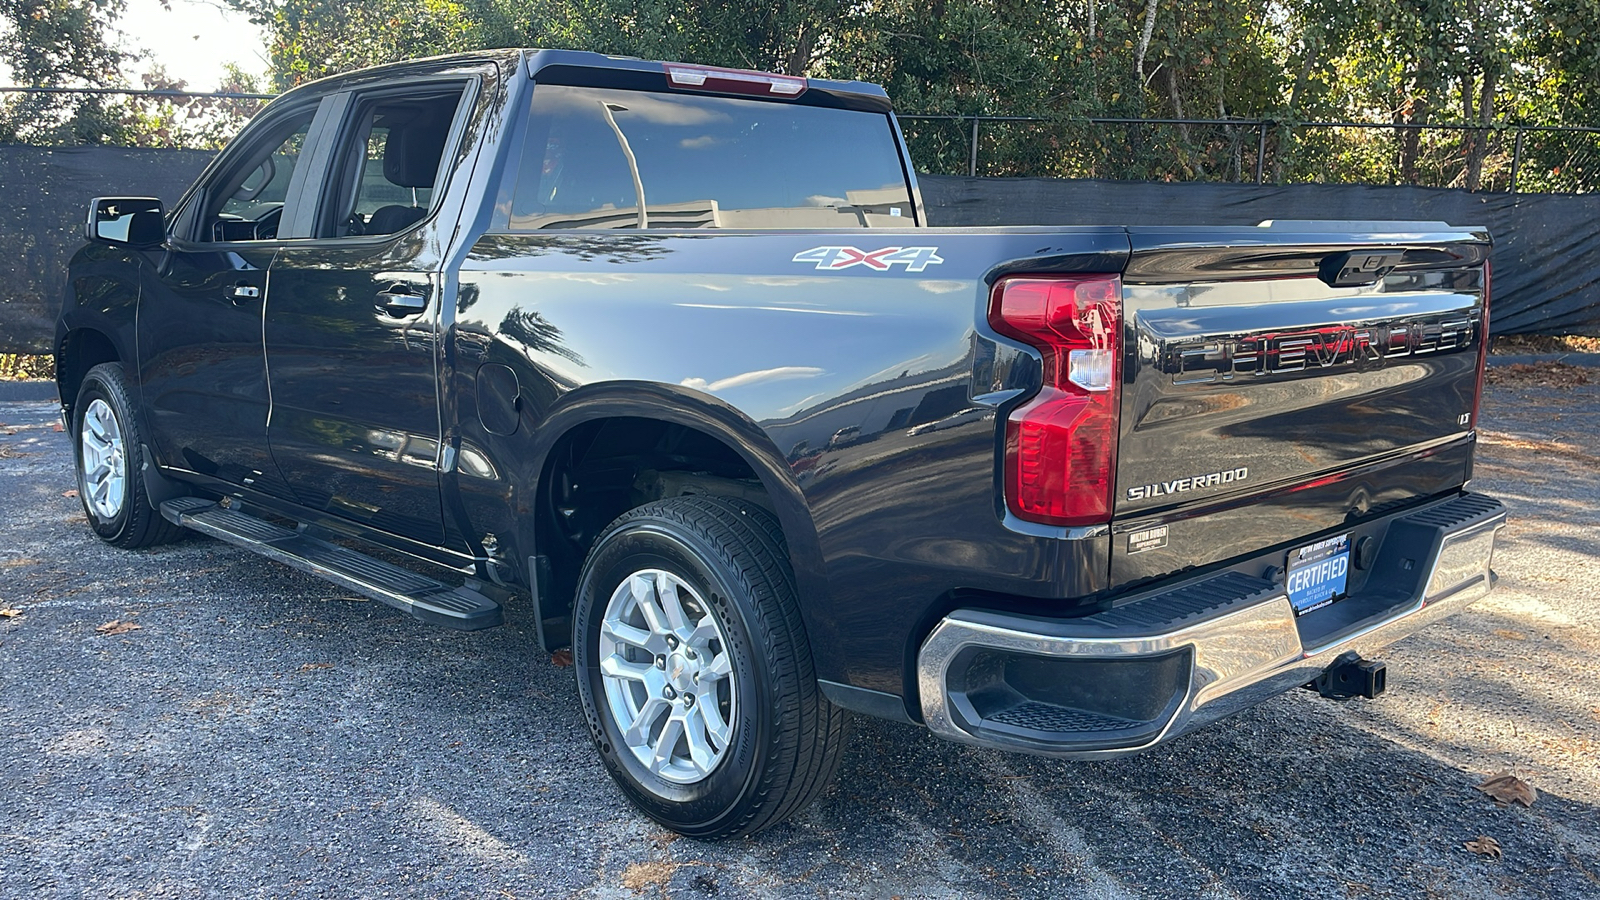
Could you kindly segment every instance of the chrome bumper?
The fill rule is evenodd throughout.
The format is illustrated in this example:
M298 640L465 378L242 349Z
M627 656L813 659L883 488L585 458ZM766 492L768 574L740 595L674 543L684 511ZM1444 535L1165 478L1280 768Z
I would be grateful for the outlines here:
M1340 660L1372 653L1483 598L1497 581L1491 569L1495 539L1507 520L1503 505L1478 495L1467 495L1395 518L1405 529L1386 523L1386 542L1406 543L1389 555L1415 552L1418 539L1393 536L1432 533L1427 559L1401 558L1395 571L1427 572L1426 576L1383 580L1367 590L1384 598L1375 614L1323 635L1297 616L1281 586L1229 572L1227 586L1260 586L1218 606L1214 615L1146 616L1117 614L1119 610L1190 610L1195 602L1178 594L1207 586L1206 578L1145 596L1110 613L1079 620L1047 620L975 610L954 611L932 630L918 654L918 684L925 723L938 736L967 743L1072 758L1097 758L1137 752L1309 682ZM1007 680L1014 670L1039 692L1075 691L1082 703L1038 702ZM1070 682L1099 682L1089 690Z

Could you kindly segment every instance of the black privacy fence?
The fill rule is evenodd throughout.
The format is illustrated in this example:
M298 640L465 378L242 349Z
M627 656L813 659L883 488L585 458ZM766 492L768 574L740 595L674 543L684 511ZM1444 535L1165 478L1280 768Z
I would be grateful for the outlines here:
M1254 225L1264 221L1317 219L1434 221L1487 228L1494 238L1491 328L1494 334L1600 335L1600 195L1496 193L1422 187L1332 184L1175 183L1031 178L982 178L923 175L919 179L930 224L949 226L1039 225Z

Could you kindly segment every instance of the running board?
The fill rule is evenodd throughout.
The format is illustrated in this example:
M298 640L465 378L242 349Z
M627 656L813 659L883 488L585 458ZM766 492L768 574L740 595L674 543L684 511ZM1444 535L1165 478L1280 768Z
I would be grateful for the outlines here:
M419 620L460 630L477 630L504 624L503 610L498 603L468 586L455 587L352 550L200 498L184 497L160 503L161 514L170 521L325 579L411 614Z

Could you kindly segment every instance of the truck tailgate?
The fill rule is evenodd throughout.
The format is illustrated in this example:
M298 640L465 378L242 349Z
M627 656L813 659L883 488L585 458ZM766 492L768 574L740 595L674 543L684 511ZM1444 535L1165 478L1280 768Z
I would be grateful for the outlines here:
M1131 228L1132 255L1124 276L1124 370L1112 554L1112 584L1128 584L1316 535L1398 505L1455 489L1469 477L1481 349L1486 339L1486 233L1436 224L1282 223L1254 228Z

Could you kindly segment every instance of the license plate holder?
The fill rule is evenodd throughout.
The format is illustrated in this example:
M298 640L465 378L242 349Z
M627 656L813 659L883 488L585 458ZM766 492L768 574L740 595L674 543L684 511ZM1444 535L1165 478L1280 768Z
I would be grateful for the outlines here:
M1350 547L1348 533L1322 540L1288 552L1285 570L1285 588L1296 615L1300 616L1329 605L1345 597L1348 583Z

